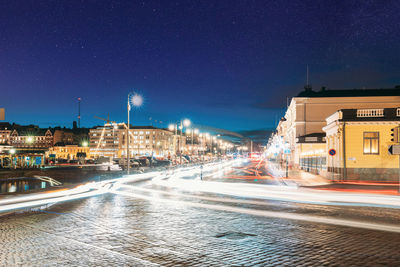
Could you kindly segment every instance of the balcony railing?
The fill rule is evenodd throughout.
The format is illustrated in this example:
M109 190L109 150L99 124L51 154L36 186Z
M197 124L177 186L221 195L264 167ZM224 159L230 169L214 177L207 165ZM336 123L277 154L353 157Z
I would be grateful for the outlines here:
M358 109L357 112L357 117L384 117L384 109Z

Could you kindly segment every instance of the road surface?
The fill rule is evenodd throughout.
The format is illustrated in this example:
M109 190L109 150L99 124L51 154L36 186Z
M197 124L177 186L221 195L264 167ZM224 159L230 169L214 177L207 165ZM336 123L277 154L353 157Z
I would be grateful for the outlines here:
M395 196L389 197L360 198L361 203L357 203L358 195L335 194L319 191L303 191L292 186L283 185L281 180L268 176L262 166L255 162L242 162L229 165L203 169L202 180L200 180L200 170L176 171L158 175L152 179L138 180L110 184L103 193L80 199L54 203L44 209L24 210L14 214L0 217L0 263L4 266L400 266L400 218L398 200Z

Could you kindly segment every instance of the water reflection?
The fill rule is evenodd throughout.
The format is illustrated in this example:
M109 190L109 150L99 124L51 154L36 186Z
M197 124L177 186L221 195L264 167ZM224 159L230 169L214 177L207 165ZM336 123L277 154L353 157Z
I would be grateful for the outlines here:
M59 184L58 182L50 178L51 179L44 179L40 177L23 177L21 178L12 178L1 180L0 181L0 194L9 193L20 192L24 192L26 191L42 189L51 187Z

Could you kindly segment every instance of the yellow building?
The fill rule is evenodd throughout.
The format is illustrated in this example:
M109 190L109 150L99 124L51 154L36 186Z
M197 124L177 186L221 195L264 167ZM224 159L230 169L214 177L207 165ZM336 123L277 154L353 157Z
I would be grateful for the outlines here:
M63 159L70 160L75 160L79 158L90 158L90 148L88 147L84 147L76 145L66 145L64 146L55 146L50 148L46 153L46 157L49 158Z
M331 159L326 156L328 151L325 148L313 146L314 151L309 151L307 147L297 141L309 138L315 135L324 134L323 127L326 126L326 118L340 109L350 109L391 108L395 108L399 106L400 100L400 88L375 89L327 90L323 88L319 91L313 91L310 87L306 87L304 91L300 92L297 96L292 98L284 117L279 122L275 135L281 138L282 142L290 153L287 157L290 161L289 165L295 168L302 168L306 159L307 154L324 154L327 162ZM274 146L273 141L272 137L270 141L270 146ZM319 151L325 149L324 152Z
M389 155L388 148L395 143L392 142L391 129L400 125L400 108L376 108L372 109L343 109L336 112L326 119L327 125L323 129L326 133L327 150L335 151L334 155L328 155L327 163L328 177L335 180L368 180L391 181L398 181L399 177L399 155Z

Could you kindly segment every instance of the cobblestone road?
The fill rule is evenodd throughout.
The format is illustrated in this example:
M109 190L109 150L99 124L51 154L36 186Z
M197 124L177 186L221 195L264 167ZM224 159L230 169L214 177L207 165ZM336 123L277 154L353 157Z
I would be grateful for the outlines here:
M236 198L213 194L190 192L180 192L144 182L139 184L131 184L132 188L121 188L121 192L136 194L141 197L109 193L95 197L57 204L43 210L0 217L0 262L2 266L199 266L400 266L400 234L389 232L334 225L245 214L238 212L216 210L203 205L215 205L259 211L277 211L292 214L306 214L334 218L357 219L370 222L399 224L400 218L398 210L360 207L349 207L310 205L275 201L256 200L263 203L244 204ZM134 188L138 186L150 190L145 192ZM193 203L200 206L187 205Z

